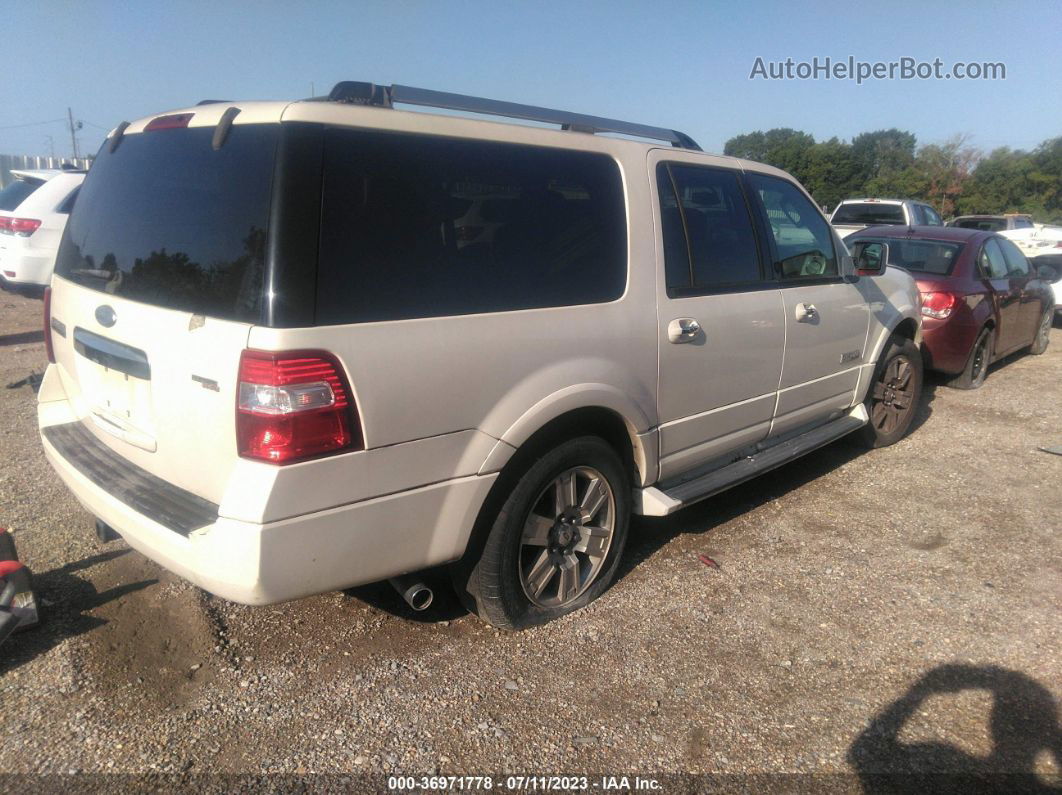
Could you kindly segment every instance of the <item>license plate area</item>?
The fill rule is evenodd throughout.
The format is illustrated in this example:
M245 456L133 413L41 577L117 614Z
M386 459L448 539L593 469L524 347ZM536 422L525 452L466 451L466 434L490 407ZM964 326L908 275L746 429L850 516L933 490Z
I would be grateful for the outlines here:
M74 328L74 349L79 355L76 362L77 373L83 397L89 410L89 417L97 427L140 448L153 452L156 448L151 406L151 371L147 356L143 351L80 328Z

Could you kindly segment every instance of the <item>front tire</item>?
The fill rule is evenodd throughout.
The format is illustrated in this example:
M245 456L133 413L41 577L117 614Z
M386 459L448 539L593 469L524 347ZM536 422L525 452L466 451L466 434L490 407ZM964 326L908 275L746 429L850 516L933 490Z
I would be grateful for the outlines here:
M888 340L879 360L865 403L870 419L869 423L855 433L855 437L865 446L872 449L888 446L897 442L906 435L914 419L921 397L924 373L922 354L912 340L894 334Z
M605 591L615 574L627 538L631 511L631 492L628 474L615 450L599 437L585 436L560 444L535 461L515 484L493 522L479 557L463 587L476 613L489 624L506 630L517 630L544 623L584 607Z

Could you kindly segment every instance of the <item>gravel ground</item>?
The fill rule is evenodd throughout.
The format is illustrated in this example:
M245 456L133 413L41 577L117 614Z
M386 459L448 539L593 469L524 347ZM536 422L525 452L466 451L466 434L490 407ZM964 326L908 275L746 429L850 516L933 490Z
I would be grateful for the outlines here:
M319 781L354 790L386 790L386 774L655 774L665 788L875 789L874 771L1014 773L1008 789L1062 785L1062 748L1057 701L1061 692L1062 458L1037 449L1062 442L1062 329L1044 357L1017 356L995 367L981 391L955 391L930 382L914 434L891 448L866 454L842 442L666 520L637 520L620 579L596 604L551 626L505 635L478 622L443 592L429 611L414 615L385 584L253 609L210 597L117 542L101 546L91 532L91 519L52 474L37 441L34 394L28 386L0 390L0 523L13 529L23 560L34 570L46 613L41 628L12 637L0 651L0 773L63 774L63 778L18 778L21 788L87 786L112 779L67 774L124 773L148 782L190 785L201 774L354 774L353 779L259 779L257 783ZM0 387L44 369L39 299L0 292ZM720 568L704 566L697 555L708 554ZM715 778L675 778L692 772Z

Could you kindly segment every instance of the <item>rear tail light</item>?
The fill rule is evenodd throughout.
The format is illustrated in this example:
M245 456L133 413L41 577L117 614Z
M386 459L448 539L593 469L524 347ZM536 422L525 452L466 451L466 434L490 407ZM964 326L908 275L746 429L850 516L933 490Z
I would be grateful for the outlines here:
M956 294L945 292L929 292L922 294L922 314L935 319L942 319L946 318L951 314L959 299Z
M28 237L34 233L41 225L41 221L36 219L20 218L14 218L6 216L0 218L0 232L23 237Z
M43 300L43 327L47 358L49 363L56 363L52 339L51 318L51 298L52 292L50 287L46 287L44 291Z
M363 449L362 434L351 392L338 362L332 355L319 351L299 351L275 352L244 350L240 359L237 405L237 434L238 452L243 457L282 464L337 452Z

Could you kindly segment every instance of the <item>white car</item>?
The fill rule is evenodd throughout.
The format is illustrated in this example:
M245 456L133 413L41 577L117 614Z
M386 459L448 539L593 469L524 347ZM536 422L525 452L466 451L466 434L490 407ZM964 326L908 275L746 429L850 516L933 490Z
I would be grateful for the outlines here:
M929 205L919 201L894 199L862 198L845 200L839 203L832 213L830 221L835 230L843 237L870 226L881 225L930 226L943 226L942 219L935 209Z
M672 130L401 86L340 83L325 101L210 103L121 125L111 132L92 166L66 231L45 308L51 359L39 391L39 422L46 458L107 535L114 530L139 551L215 594L242 603L264 604L391 578L416 609L431 601L416 573L445 563L469 608L495 626L513 629L541 623L586 605L606 589L618 567L633 514L664 516L851 433L873 448L899 441L912 424L922 384L919 293L909 273L886 266L885 245L875 243L852 258L808 194L786 173L766 165L704 154L690 138ZM468 213L468 196L489 196L506 204L484 245L458 246L454 225ZM394 109L392 104L413 104L553 123L558 129Z
M50 281L60 241L79 189L85 177L85 171L49 170L12 170L13 181L0 192L0 276L4 282L13 285L46 286Z
M1029 259L1041 256L1062 254L1062 226L1041 224L1033 224L1029 227L1012 229L1000 232L1000 234L1012 240Z

